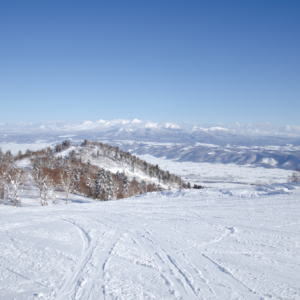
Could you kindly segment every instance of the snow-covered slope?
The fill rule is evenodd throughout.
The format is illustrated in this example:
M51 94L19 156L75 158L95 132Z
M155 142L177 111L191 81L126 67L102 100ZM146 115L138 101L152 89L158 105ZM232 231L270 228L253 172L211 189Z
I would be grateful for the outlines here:
M149 163L144 160L141 162L134 162L133 156L129 155L127 159L124 159L126 152L120 152L116 153L117 148L111 149L108 151L105 147L105 149L99 145L92 144L85 147L84 146L72 147L68 149L63 152L56 154L59 155L65 156L74 150L75 156L81 161L85 163L89 162L92 165L98 166L115 174L118 172L120 173L124 173L131 182L134 179L138 181L138 182L147 181L147 184L155 184L155 186L158 186L163 189L169 189L173 188L177 189L183 186L175 182L167 181L160 180L159 175L154 173L152 174L148 172L148 174L144 168L144 165ZM150 167L150 162L147 168L147 171ZM167 169L160 171L168 171ZM121 156L123 157L121 160Z
M71 205L64 205L64 200L59 200L57 204L47 207L32 206L16 208L0 205L0 298L4 300L23 299L159 299L300 299L300 221L300 186L295 184L285 184L243 189L223 189L166 191L112 202L94 202L86 198L72 197ZM24 203L31 204L29 197Z

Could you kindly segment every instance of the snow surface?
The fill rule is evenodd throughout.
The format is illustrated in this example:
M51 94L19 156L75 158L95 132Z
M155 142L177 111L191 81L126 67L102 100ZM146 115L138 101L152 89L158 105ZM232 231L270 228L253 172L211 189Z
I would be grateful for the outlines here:
M2 150L4 153L9 150L10 150L13 155L17 155L20 150L21 150L23 154L26 153L27 150L36 151L45 148L53 146L59 142L54 142L50 143L42 141L37 141L34 143L11 143L13 142L7 143L0 143L0 146Z
M71 197L70 205L66 205L61 195L56 204L46 207L36 206L37 202L28 195L23 201L23 207L14 208L10 206L0 205L0 299L62 299L206 299L300 299L300 184L278 184L268 186L226 189L185 190L146 194L123 200L107 202L96 202L90 199L78 196Z
M250 165L223 164L219 163L204 163L184 162L180 162L152 156L152 155L147 154L145 155L136 155L141 159L155 165L158 164L161 169L168 170L172 173L180 176L183 180L192 184L202 185L207 187L224 188L228 188L258 184L285 183L291 175L292 171L276 168L271 169L260 167L254 167Z

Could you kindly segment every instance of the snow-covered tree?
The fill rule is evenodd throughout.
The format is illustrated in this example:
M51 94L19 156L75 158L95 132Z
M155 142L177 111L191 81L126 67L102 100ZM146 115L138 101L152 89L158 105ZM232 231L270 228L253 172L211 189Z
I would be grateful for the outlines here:
M106 195L105 200L109 201L110 200L114 200L115 198L115 189L113 181L113 178L111 172L108 171L107 173L106 180Z
M8 193L10 196L11 186L11 182L14 178L14 174L16 170L16 167L14 159L10 151L7 151L4 155L1 150L0 154L1 158L0 163L0 181L1 197L4 201Z
M105 196L106 191L106 187L107 175L105 169L101 168L97 174L97 176L94 185L94 192L95 198L103 200L105 200L106 194Z
M10 169L8 172L8 178L9 194L11 197L15 207L16 206L21 202L21 194L23 190L24 189L22 189L26 179L26 173L23 169L19 168L13 168L15 169Z
M9 187L8 184L9 180L8 175L8 165L6 164L1 160L0 163L0 199L1 197L4 201L5 200L5 196L8 191Z
M288 181L291 182L300 182L300 167L297 167L296 169L289 178Z
M121 184L121 191L122 197L128 197L130 196L129 191L130 193L130 186L131 186L127 176L126 175L124 169L122 173L118 172L116 174L118 179L120 180Z
M43 168L39 167L35 167L32 172L32 176L39 190L40 197L40 201L42 206L50 204L49 203L49 201L51 201L55 200L55 195L53 190L54 188L53 184L53 180L50 179L49 176L44 173Z
M72 171L71 165L68 162L60 171L60 185L64 190L66 194L66 204L68 204L68 201L70 194L74 192L74 190L76 183L74 179L74 174Z

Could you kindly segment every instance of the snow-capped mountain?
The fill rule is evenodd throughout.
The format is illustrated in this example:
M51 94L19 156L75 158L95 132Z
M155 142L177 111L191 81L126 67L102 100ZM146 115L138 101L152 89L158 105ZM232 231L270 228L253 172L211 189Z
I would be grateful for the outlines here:
M276 126L269 123L253 124L241 124L237 123L225 124L180 123L144 121L137 119L127 120L123 119L107 120L99 119L98 121L70 122L63 121L36 123L0 124L0 143L2 147L8 143L28 144L37 143L50 143L60 142L65 139L69 139L76 143L85 139L95 141L104 141L118 146L122 149L137 154L151 154L162 157L184 161L205 162L215 162L259 165L269 167L276 167L292 169L300 164L300 126ZM212 151L208 145L218 146L218 151Z
M106 120L100 119L96 121L70 122L63 121L32 123L17 123L13 124L5 123L0 123L0 132L33 132L62 131L66 132L95 131L93 132L102 131L100 132L114 130L122 128L129 129L133 132L143 129L157 129L161 132L166 131L177 131L184 132L187 136L194 132L203 133L216 134L218 135L223 134L255 136L266 136L281 137L300 138L300 126L293 126L289 125L285 126L276 126L269 123L246 124L242 125L238 123L226 124L206 124L166 122L162 122L142 121L137 119L129 120L122 119Z

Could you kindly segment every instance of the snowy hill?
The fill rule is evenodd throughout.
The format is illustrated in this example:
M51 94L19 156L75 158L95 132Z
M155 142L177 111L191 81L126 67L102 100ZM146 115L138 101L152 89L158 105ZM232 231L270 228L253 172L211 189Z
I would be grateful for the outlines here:
M84 140L80 146L74 147L68 139L53 148L49 147L33 152L29 150L24 153L20 152L14 157L9 150L4 154L0 147L0 197L4 204L11 202L16 206L20 204L22 190L26 187L27 193L37 189L41 205L47 205L55 199L55 192L61 190L66 192L66 205L68 203L69 194L74 193L102 201L115 200L130 197L148 192L185 188L189 189L190 185L186 183L178 176L160 168L157 164L153 165L115 147L103 143Z
M159 186L163 189L169 189L173 188L178 189L182 187L184 183L179 177L175 176L170 180L165 179L165 172L172 176L167 170L160 170L158 165L154 166L144 160L141 160L127 152L120 151L118 147L113 147L109 145L97 142L92 142L86 141L88 145L82 146L72 147L57 155L67 155L74 150L74 157L80 158L81 161L87 163L88 161L91 165L98 166L115 174L123 172L129 180L133 180L135 178L139 183L147 179L147 184L152 184ZM151 169L155 169L152 172Z
M28 194L21 208L0 205L0 218L1 222L0 235L0 298L4 300L17 299L55 299L59 300L78 299L267 299L300 299L300 289L299 261L300 253L300 211L299 207L300 189L299 184L284 184L240 189L217 189L169 191L147 194L123 200L107 202L95 202L91 199L72 195L69 205L64 205L65 201L60 197L56 204L45 207L37 206Z

